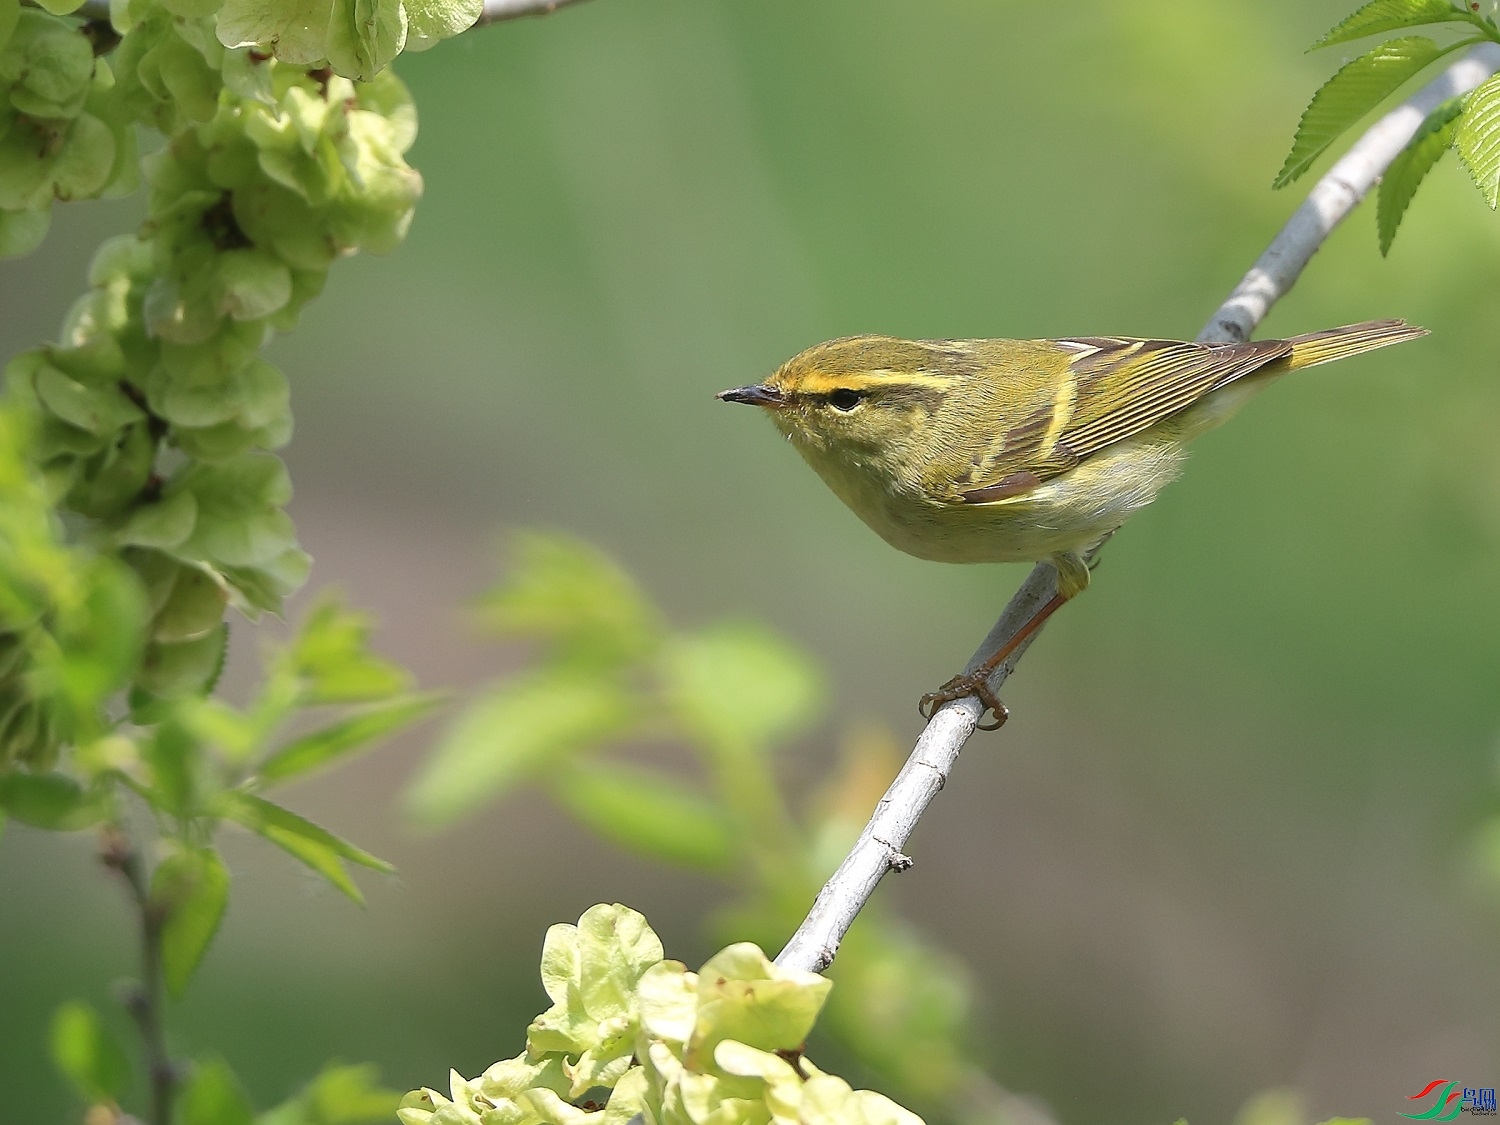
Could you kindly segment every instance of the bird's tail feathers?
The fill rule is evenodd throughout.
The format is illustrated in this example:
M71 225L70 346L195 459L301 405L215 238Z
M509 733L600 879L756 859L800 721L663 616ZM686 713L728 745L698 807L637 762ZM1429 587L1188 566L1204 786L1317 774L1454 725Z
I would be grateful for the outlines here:
M1428 335L1428 329L1410 325L1399 319L1369 321L1332 329L1290 337L1287 342L1294 346L1286 369L1295 370L1344 358Z

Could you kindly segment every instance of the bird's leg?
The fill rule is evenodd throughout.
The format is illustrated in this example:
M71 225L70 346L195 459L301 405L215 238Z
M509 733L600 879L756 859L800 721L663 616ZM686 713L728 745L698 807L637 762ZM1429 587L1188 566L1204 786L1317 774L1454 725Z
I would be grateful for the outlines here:
M1058 592L1029 618L998 650L974 669L955 676L935 691L925 694L919 702L919 713L929 720L939 707L969 695L977 696L983 707L975 729L996 730L1008 719L1008 711L988 683L990 676L1064 604L1088 585L1090 566L1086 556L1069 553L1056 556L1051 560L1058 573ZM993 713L993 722L982 722L985 712Z

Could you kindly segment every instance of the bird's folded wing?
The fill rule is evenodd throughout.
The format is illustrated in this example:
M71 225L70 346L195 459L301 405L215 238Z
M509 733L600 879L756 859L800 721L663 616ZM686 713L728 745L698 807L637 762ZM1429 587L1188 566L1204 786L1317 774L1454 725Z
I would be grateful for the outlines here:
M1005 431L988 455L954 486L962 503L993 503L1016 499L1104 448L1143 431L1225 385L1289 356L1293 347L1286 341L1272 340L1230 344L1209 344L1107 337L1089 337L1051 341L1052 345L1071 355L1052 405Z

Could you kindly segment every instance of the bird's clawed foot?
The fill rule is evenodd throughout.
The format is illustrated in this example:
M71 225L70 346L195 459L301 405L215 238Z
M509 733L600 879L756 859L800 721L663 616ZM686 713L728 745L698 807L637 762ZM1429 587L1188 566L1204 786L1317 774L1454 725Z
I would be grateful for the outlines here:
M975 729L986 730L995 730L1003 726L1008 717L1008 710L988 684L988 673L975 671L956 675L936 690L923 695L919 703L919 711L924 718L930 719L938 708L948 703L971 695L977 697L983 706ZM993 715L992 721L984 722L986 713Z

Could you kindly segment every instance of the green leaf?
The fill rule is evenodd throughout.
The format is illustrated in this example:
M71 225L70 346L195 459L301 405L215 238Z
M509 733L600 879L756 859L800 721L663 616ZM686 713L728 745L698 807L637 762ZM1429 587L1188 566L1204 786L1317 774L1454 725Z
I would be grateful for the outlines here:
M174 817L184 819L197 815L199 808L199 777L203 763L200 746L191 732L182 723L164 720L142 744L142 753L151 770L146 796L153 806Z
M223 795L219 810L223 816L238 823L283 849L321 875L356 903L363 903L362 895L341 862L348 861L388 874L395 870L391 865L282 807L243 791L231 791Z
M625 731L634 717L630 698L619 686L604 678L544 672L510 682L472 704L440 739L434 753L406 795L406 809L414 821L428 827L440 827L470 813L569 754L579 753Z
M480 624L501 635L545 638L560 646L564 658L597 665L614 665L643 657L653 646L661 629L653 611L629 576L609 557L583 541L557 534L526 533L516 537L511 570L504 581L481 600L477 607Z
M817 670L803 654L760 625L730 623L676 639L665 653L664 674L670 697L682 721L692 731L719 746L766 746L803 728L814 715L824 690Z
M1301 118L1292 147L1273 185L1276 189L1286 186L1302 175L1321 154L1351 126L1409 79L1452 48L1441 48L1430 39L1418 36L1390 40L1344 66L1317 91Z
M0 809L13 819L35 827L58 830L73 830L90 826L103 818L105 808L97 793L84 790L74 779L58 773L37 774L15 772L0 776Z
M62 662L57 670L59 683L78 712L89 713L105 698L124 686L140 660L146 614L146 597L133 571L107 558L98 558L85 573L88 583L85 602L55 633Z
M1451 144L1458 127L1458 119L1463 111L1463 97L1454 97L1443 102L1423 121L1407 146L1390 165L1381 180L1377 205L1377 225L1381 254L1387 254L1406 210L1422 180Z
M1380 33L1434 23L1467 19L1467 15L1448 0L1370 0L1310 46L1308 51Z
M592 759L577 763L552 775L551 794L575 816L610 842L652 858L711 871L724 870L734 858L735 838L728 813L715 801L667 774L618 762Z
M431 694L399 697L373 706L357 714L331 724L293 741L272 754L256 771L263 782L277 782L316 770L355 751L366 749L381 738L427 714L444 697Z
M383 700L410 687L410 677L402 668L370 652L368 646L373 623L367 614L349 610L336 592L322 596L307 615L286 655L294 674L306 679L302 699L309 704L346 703Z
M215 936L228 902L229 874L217 853L211 848L180 850L165 858L152 874L151 903L163 912L162 957L165 982L172 998L180 997Z
M283 1104L260 1115L256 1125L388 1125L394 1119L402 1094L379 1085L377 1068L368 1064L356 1065L329 1065L303 1090Z
M1492 77L1468 95L1465 101L1464 110L1454 141L1459 156L1492 210L1500 203L1500 74Z
M176 1119L180 1125L254 1125L254 1115L248 1099L236 1076L222 1060L210 1060L197 1066L179 1094Z
M116 1102L130 1085L131 1069L127 1055L92 1007L83 1001L73 1000L60 1005L52 1021L50 1045L53 1062L89 1102Z

